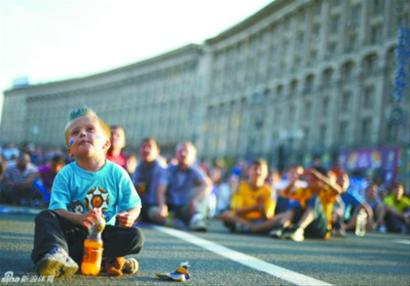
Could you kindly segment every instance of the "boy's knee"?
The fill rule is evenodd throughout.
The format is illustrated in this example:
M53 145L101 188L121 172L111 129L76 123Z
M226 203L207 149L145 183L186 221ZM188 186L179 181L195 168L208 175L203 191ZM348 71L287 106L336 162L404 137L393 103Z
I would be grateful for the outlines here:
M55 212L51 210L44 210L37 214L35 218L35 222L38 223L40 221L44 221L42 220L53 218L57 218L57 216Z
M131 239L130 240L132 245L131 246L131 253L139 253L142 248L144 244L144 236L142 232L139 228L131 228L130 231L130 235Z

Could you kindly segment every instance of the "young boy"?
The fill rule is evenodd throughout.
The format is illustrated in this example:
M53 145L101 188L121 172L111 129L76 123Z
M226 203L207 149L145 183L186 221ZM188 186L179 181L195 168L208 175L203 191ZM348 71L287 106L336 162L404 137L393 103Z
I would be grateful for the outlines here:
M318 173L311 170L306 170L302 173L299 173L291 180L289 184L282 192L282 194L295 200L291 204L290 208L284 215L281 226L273 228L270 233L270 236L274 238L288 238L294 241L303 241L306 235L307 237L320 238L326 238L328 231L328 225L326 215L320 200L317 189L319 185L318 182Z
M70 119L65 129L65 139L68 146L69 155L73 157L75 161L65 166L57 175L53 184L49 209L38 214L35 220L35 226L34 247L31 256L39 275L59 277L68 277L77 272L83 256L83 242L88 234L87 227L92 223L92 219L101 215L106 219L107 225L102 234L104 245L103 257L107 261L115 260L128 254L139 252L143 245L143 237L140 230L132 227L140 212L141 202L126 171L119 166L107 160L105 156L110 144L110 129L93 111L87 108L80 108L71 112ZM124 266L119 270L125 273L135 273L138 267L138 262L132 258L125 261Z
M277 217L273 217L275 209L275 202L272 198L272 187L264 182L268 174L268 167L266 161L260 159L252 162L248 170L248 180L240 182L238 189L233 195L231 202L231 209L221 214L220 218L229 229L240 232L250 232L254 233L268 231L280 219Z

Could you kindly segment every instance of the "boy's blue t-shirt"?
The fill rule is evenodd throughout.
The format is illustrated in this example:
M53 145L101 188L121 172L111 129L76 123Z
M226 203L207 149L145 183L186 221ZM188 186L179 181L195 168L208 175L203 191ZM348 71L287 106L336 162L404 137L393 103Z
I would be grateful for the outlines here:
M127 172L122 168L114 163L106 160L105 165L99 170L95 172L88 171L79 167L77 163L73 162L65 166L57 175L53 183L49 208L50 210L62 209L72 211L78 213L85 213L94 208L102 208L107 224L111 225L115 224L115 215L120 212L136 207L141 207L141 201Z

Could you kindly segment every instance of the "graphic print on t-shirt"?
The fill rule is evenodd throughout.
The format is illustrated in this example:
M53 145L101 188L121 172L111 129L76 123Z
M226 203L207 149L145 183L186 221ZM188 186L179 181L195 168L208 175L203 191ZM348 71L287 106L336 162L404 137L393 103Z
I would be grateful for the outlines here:
M107 209L109 202L109 196L107 191L100 187L95 187L87 192L85 199L85 204L86 208L90 210L94 208L100 208L103 212Z

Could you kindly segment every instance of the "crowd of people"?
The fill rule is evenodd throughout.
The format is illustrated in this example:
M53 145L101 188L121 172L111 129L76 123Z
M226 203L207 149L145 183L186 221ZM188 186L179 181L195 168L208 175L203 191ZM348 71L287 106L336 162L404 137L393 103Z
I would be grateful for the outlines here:
M219 219L231 232L256 233L265 233L275 238L287 238L297 241L301 241L308 237L328 239L333 235L344 236L347 230L358 233L358 220L365 217L365 231L410 233L410 199L403 184L396 182L387 188L382 182L364 177L358 172L348 173L338 167L327 170L317 162L308 168L298 165L292 166L282 172L268 166L266 160L260 159L249 162L241 161L229 170L222 164L209 165L203 162L198 163L196 147L190 142L182 142L177 145L174 156L167 158L161 157L159 145L155 138L146 138L139 143L138 153L126 153L126 131L120 126L111 126L110 146L106 154L106 158L122 167L129 175L142 202L140 221L206 232L208 219ZM9 143L0 150L0 202L5 203L46 208L49 204L53 181L57 173L73 159L64 149L50 149L45 151L30 144L24 144L20 149Z
M348 174L338 166L327 171L318 161L308 168L296 165L283 172L270 168L264 159L257 159L250 162L240 162L231 169L219 163L209 167L204 161L197 163L197 150L192 142L184 141L177 144L174 156L167 158L161 156L159 144L154 137L145 138L139 144L139 155L125 153L126 141L126 131L120 126L109 126L89 108L82 107L72 111L64 131L67 150L53 149L45 152L27 143L20 149L10 144L0 150L0 202L5 203L44 208L35 218L34 245L31 257L40 276L69 277L78 271L84 254L83 243L93 222L104 220L107 224L101 234L104 246L102 261L96 262L109 275L135 274L138 270L138 262L134 257L126 258L128 254L138 254L144 245L144 236L137 223L149 223L196 231L207 231L209 219L219 220L232 232L265 234L274 238L302 241L307 237L328 239L333 235L345 236L346 231L353 231L362 237L369 230L409 233L410 221L410 198L406 195L404 185L397 182L387 191L381 182L368 180L357 173Z

